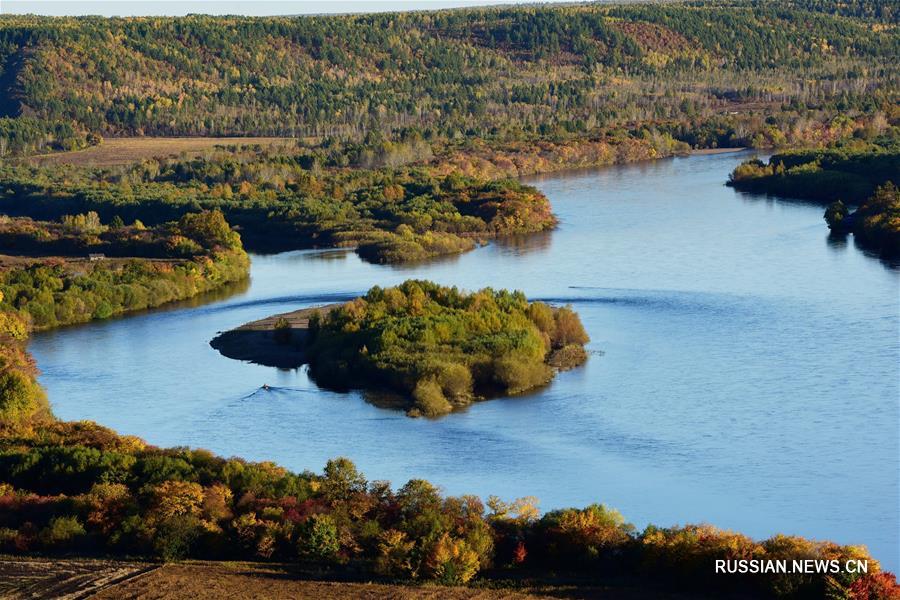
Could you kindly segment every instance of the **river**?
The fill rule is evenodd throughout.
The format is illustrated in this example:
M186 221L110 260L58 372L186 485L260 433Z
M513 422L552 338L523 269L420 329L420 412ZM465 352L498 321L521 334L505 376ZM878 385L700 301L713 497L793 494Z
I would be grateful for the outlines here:
M296 470L320 470L329 457L350 456L369 478L401 484L413 476L429 479L451 494L538 496L543 510L600 502L618 508L637 526L708 522L759 537L781 532L868 546L887 568L897 571L900 492L900 271L844 242L829 240L820 205L739 194L722 183L744 155L723 154L682 158L531 179L551 199L561 225L552 233L495 243L462 256L411 267L369 265L347 251L307 251L253 257L252 282L227 297L37 335L30 342L56 415L66 420L91 419L162 446L187 445L255 460L271 460ZM207 345L215 333L273 313L354 297L374 285L390 285L408 278L425 278L470 289L488 286L522 289L531 298L574 305L590 334L592 355L585 367L562 374L547 388L524 396L490 401L438 420L413 419L368 403L359 395L320 391L302 371L281 371L225 359Z

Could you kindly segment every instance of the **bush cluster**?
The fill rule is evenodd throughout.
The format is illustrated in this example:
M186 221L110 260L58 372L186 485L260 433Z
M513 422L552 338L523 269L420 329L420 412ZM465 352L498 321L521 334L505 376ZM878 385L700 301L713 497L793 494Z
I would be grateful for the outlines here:
M875 250L885 257L900 257L900 190L891 181L876 189L874 194L861 205L852 215L853 224L852 231L862 244Z
M238 250L242 248L240 236L230 228L221 211L213 210L197 213L187 213L177 221L146 227L139 219L128 225L116 214L105 225L96 211L63 215L59 221L36 221L29 218L0 216L0 245L10 253L35 256L61 256L83 258L92 253L101 254L107 257L177 258L191 258L223 251Z
M826 202L842 201L858 204L871 196L877 187L896 177L900 169L900 137L894 136L870 143L858 143L824 149L798 150L773 155L767 164L755 159L739 165L730 176L729 185L741 190Z

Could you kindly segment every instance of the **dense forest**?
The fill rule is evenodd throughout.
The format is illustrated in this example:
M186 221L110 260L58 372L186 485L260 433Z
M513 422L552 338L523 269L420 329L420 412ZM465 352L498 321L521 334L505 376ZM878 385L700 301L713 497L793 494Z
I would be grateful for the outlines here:
M333 387L379 387L401 392L409 415L434 417L459 409L486 395L519 393L550 382L556 370L573 368L584 362L587 356L583 347L588 337L577 314L567 307L552 307L540 302L529 303L521 292L496 291L489 289L468 293L429 282L410 280L397 287L372 289L364 296L310 319L309 351L311 374L317 382Z
M897 56L900 52L895 12L887 0L849 4L817 2L715 2L651 5L539 7L312 17L56 18L0 15L0 155L77 148L100 141L101 136L144 135L278 135L359 140L374 132L393 140L413 130L429 140L565 138L606 131L639 123L657 123L689 134L698 124L717 121L700 143L722 145L817 141L839 114L896 118Z
M816 201L828 205L824 216L833 233L838 235L852 233L860 244L887 258L900 257L900 195L894 182L900 180L900 141L896 138L880 140L876 143L857 143L835 146L823 149L792 151L773 155L766 164L758 160L748 161L737 167L727 183L737 189ZM852 213L849 207L859 207Z

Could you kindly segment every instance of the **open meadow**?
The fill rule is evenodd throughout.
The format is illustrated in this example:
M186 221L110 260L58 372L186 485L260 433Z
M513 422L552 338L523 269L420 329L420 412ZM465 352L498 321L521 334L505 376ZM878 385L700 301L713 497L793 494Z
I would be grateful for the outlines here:
M235 146L290 147L295 144L295 139L280 137L123 137L104 139L100 144L80 150L32 156L27 160L32 164L47 167L57 165L69 164L84 167L106 167L130 164L148 159L169 158L194 158L222 146Z

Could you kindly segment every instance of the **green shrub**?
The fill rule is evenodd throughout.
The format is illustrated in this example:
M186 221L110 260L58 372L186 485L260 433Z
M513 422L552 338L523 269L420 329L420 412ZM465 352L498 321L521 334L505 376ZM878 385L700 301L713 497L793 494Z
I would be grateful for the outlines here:
M522 361L513 356L504 356L495 360L493 366L495 381L504 388L507 393L514 394L548 383L552 377L552 371L548 365L535 361Z
M52 518L47 526L40 532L39 537L42 544L49 549L58 550L62 550L71 548L77 544L77 540L86 535L86 530L76 517L72 516L61 516Z
M44 412L50 413L44 391L36 381L27 372L16 370L9 370L0 374L0 421L8 421L14 423L20 423Z
M553 309L548 305L542 302L532 302L529 306L528 311L528 315L532 322L537 326L540 331L546 335L548 339L552 340L555 336L556 326L556 321Z
M415 408L419 410L423 416L434 417L444 415L452 411L452 407L444 395L440 385L433 379L424 379L417 382L413 393L413 397L415 401Z
M292 331L290 322L284 317L280 317L274 322L273 333L274 340L279 344L289 344L292 338Z
M863 244L876 250L884 257L900 257L900 189L890 181L878 188L872 196L861 205L854 215L853 232Z
M415 542L408 539L406 533L393 529L381 533L378 544L378 554L375 567L377 573L383 576L391 578L409 578L413 575L412 554Z
M474 381L470 369L461 363L443 363L434 368L434 379L443 395L450 404L461 405L467 404L472 401Z
M438 541L429 559L429 566L433 579L445 585L463 585L472 579L477 574L479 567L479 555L469 547L465 540L451 538L446 532Z
M186 214L178 221L178 229L184 236L191 239L200 244L203 248L214 249L220 248L227 249L237 249L241 247L240 235L233 231L220 210L213 210Z
M6 337L14 341L19 342L25 341L28 337L28 323L22 316L17 313L10 311L4 311L0 310L0 339ZM0 292L0 302L3 298L2 292Z
M824 214L824 218L830 230L840 230L844 221L849 214L849 211L842 201L838 200L830 204L829 204Z
M583 345L589 342L589 338L582 324L578 315L568 306L557 308L554 313L555 325L554 332L551 337L554 347L563 347L572 344Z
M337 526L332 516L324 514L312 515L302 526L298 542L298 548L301 558L317 561L329 561L335 559L340 549Z
M157 526L153 536L153 547L155 554L165 562L172 562L182 560L190 556L192 548L201 535L201 524L199 519L192 515L175 515L164 520Z

